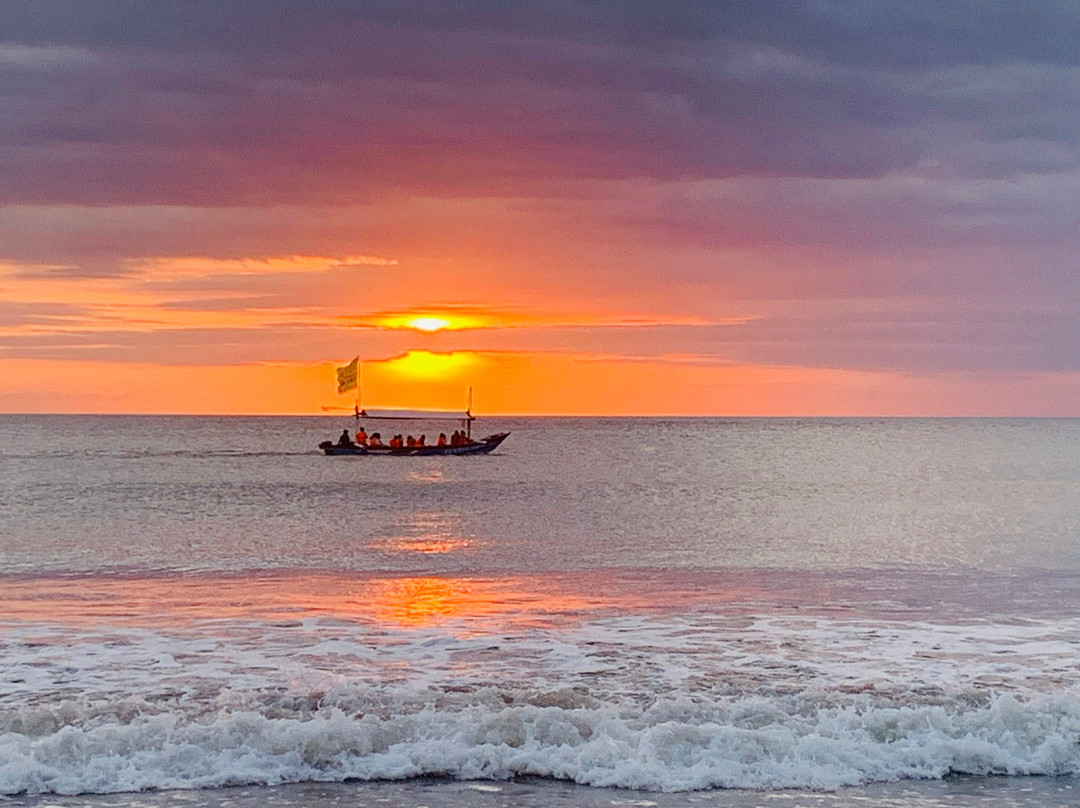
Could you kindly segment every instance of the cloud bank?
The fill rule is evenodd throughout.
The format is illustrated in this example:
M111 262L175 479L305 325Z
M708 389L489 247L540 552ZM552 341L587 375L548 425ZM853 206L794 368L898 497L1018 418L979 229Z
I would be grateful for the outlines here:
M1080 292L1075 257L1080 251L1080 8L1051 0L1021 4L791 0L712 3L263 1L254 6L195 0L7 0L0 11L0 359L178 363L312 362L355 353L360 331L365 352L386 357L422 344L444 350L547 352L646 359L694 355L706 362L900 374L1080 374ZM424 336L372 327L381 315L430 310L496 312L490 326Z

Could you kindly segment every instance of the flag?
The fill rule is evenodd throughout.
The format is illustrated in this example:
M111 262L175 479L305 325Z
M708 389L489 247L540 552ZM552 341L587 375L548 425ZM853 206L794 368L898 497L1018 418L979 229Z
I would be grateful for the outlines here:
M337 380L337 393L341 394L358 387L358 357L355 357L348 365L336 368Z

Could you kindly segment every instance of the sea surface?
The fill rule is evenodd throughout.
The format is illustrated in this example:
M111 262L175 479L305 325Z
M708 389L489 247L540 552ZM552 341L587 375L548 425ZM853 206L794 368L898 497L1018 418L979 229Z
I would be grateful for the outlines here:
M512 432L495 454L475 457L325 457L314 447L353 422L335 418L235 418L0 415L0 806L430 806L658 806L821 806L1073 806L1080 797L1080 420L906 419L483 419L473 433Z

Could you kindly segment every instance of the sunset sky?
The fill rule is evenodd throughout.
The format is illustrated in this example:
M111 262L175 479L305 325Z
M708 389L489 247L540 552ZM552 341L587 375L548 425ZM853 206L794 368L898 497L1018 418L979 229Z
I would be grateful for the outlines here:
M362 357L366 405L461 407L472 383L478 414L950 415L1080 415L1080 4L861 0L706 2L470 2L6 0L0 4L0 412L320 413L322 405L352 404L334 391L334 366Z

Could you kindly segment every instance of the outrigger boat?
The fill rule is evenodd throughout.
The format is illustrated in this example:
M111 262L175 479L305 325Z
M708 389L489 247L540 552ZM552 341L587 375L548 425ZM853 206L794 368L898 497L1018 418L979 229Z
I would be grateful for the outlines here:
M323 441L318 446L327 455L396 456L469 455L490 453L502 443L510 433L506 432L493 434L478 440L471 439L471 426L475 418L472 414L472 387L468 392L468 406L464 412L446 411L391 409L362 409L360 405L359 362L357 357L348 365L337 369L339 394L352 389L357 389L357 401L353 411L358 434L361 420L409 422L414 421L439 422L456 422L460 424L462 437L456 442L448 442L444 445L435 444L392 446L380 444ZM338 409L325 406L323 410Z
M506 432L493 434L478 440L471 439L471 425L475 418L469 411L457 412L413 410L357 410L356 420L381 421L394 421L461 422L465 436L462 443L441 445L433 444L393 447L386 445L369 445L353 443L346 444L324 441L318 445L326 455L422 456L441 455L469 455L490 453L502 443L510 433Z

